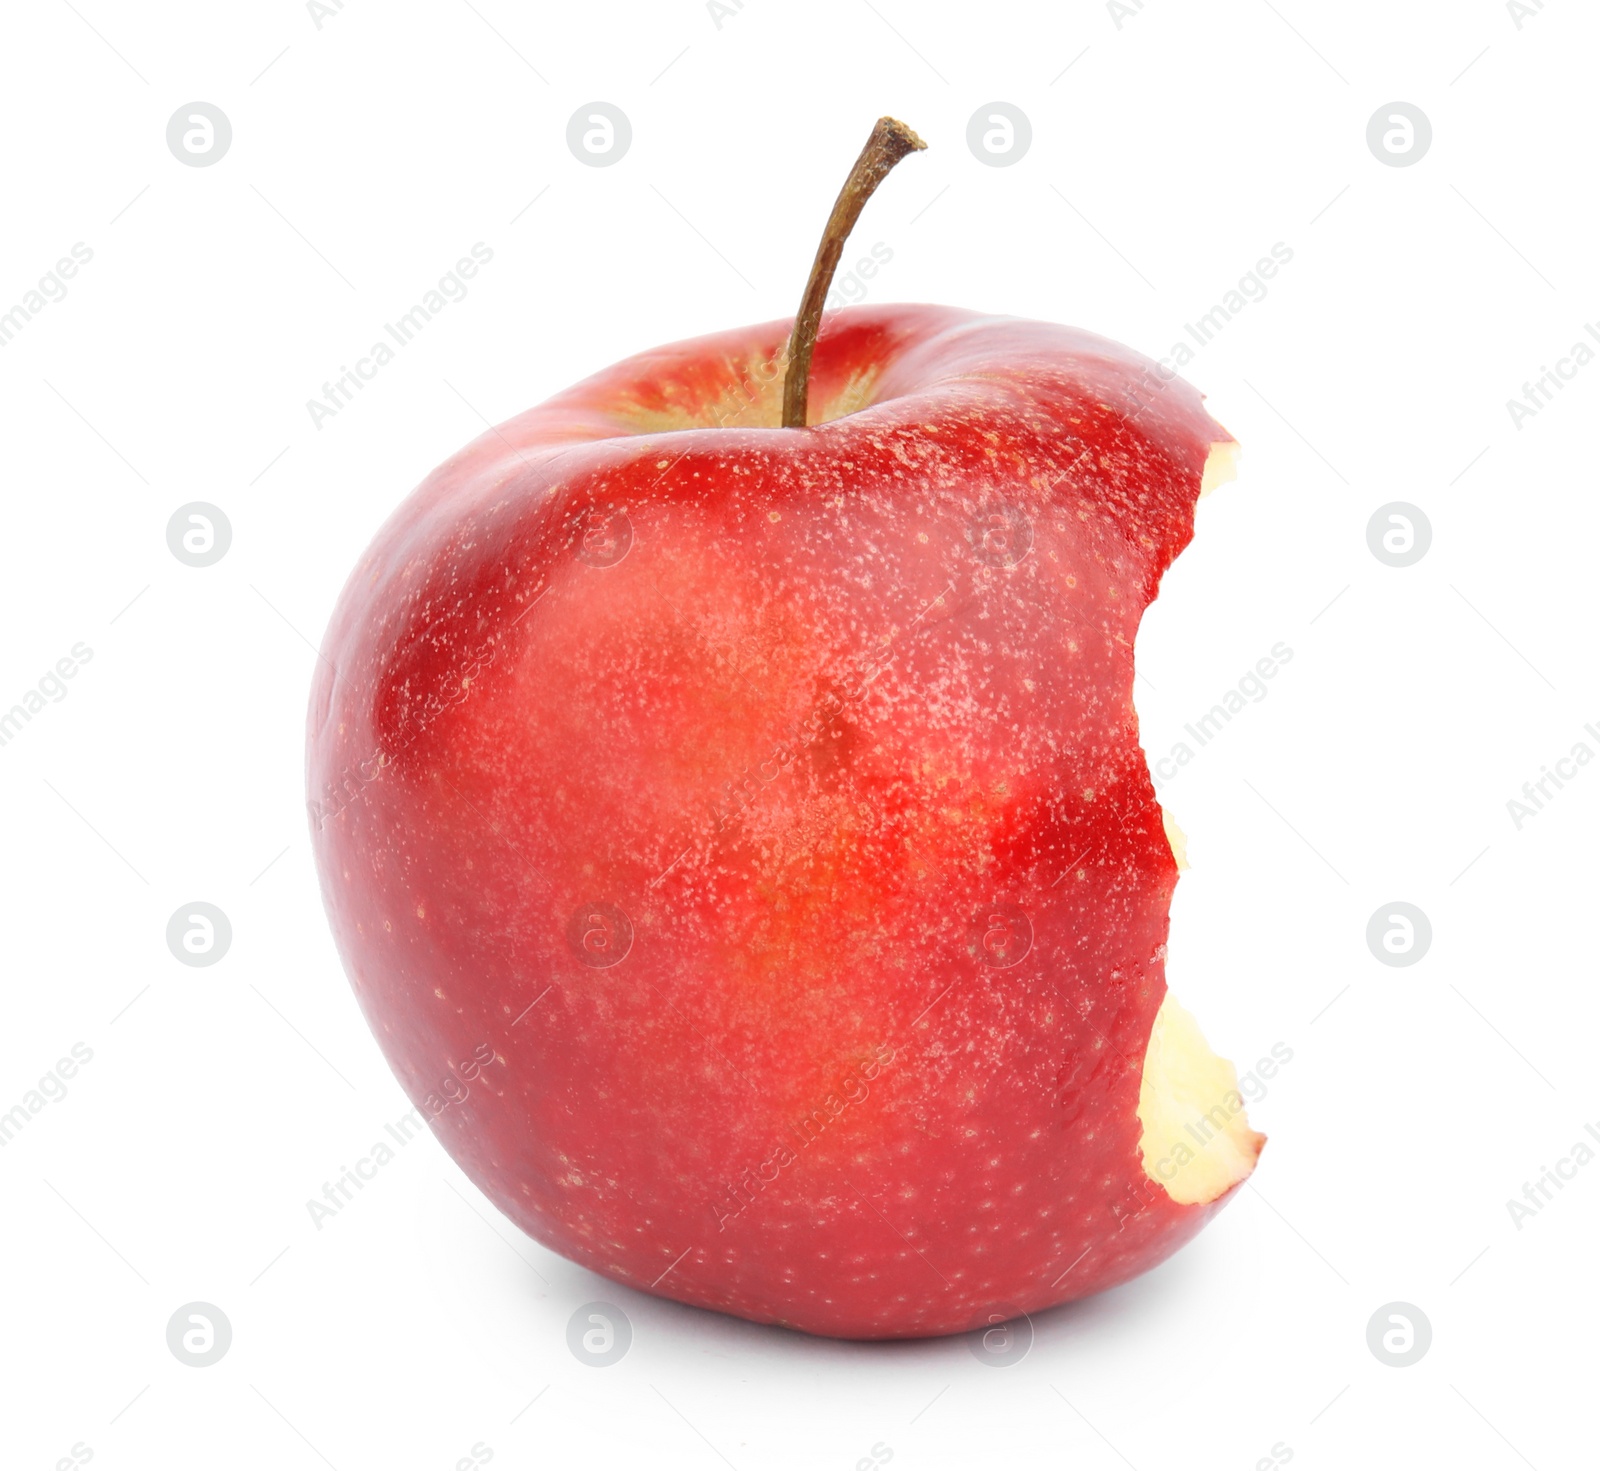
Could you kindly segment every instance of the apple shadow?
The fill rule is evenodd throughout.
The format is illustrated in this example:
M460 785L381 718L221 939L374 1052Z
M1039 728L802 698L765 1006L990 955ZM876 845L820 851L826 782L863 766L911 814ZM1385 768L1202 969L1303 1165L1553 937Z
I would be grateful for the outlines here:
M955 1352L966 1352L978 1329L929 1337L869 1340L828 1337L778 1325L758 1323L627 1286L571 1263L579 1280L592 1284L595 1300L615 1300L636 1324L648 1324L655 1334L709 1357L735 1361L755 1356L800 1364L883 1362L931 1363ZM1012 1320L1031 1324L1030 1356L1102 1344L1112 1324L1121 1332L1158 1331L1173 1298L1184 1296L1207 1277L1203 1251L1192 1241L1162 1264L1121 1285Z

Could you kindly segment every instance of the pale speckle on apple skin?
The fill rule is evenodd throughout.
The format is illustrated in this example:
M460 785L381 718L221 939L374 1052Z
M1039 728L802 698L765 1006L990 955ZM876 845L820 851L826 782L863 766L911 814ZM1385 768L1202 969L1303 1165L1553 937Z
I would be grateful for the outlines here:
M342 680L363 692L314 738L313 790L350 787L349 771L382 743L381 771L317 829L318 848L367 878L329 895L343 945L362 954L362 1000L411 1090L490 1034L506 1059L492 1110L481 1087L435 1125L471 1175L538 1238L644 1288L687 1242L695 1246L658 1290L749 1316L864 1336L940 1331L978 1320L995 1299L1036 1306L1129 1276L1190 1235L1202 1213L1143 1208L1107 1247L1104 1205L1135 1169L1128 1112L1097 1131L1049 1127L1001 1103L1056 1055L1106 1056L1104 1035L1136 1053L1158 1000L1170 857L1135 829L1058 888L1074 827L1103 802L1151 800L1131 708L1132 636L1162 566L1186 539L1199 466L1178 463L1217 432L1191 395L1152 414L1150 444L1168 435L1174 511L1150 514L1128 444L1093 457L1093 501L1079 465L1061 480L1063 434L1118 415L1116 396L1097 383L1072 414L1040 405L1060 385L1046 375L1021 398L896 422L874 410L812 431L819 453L797 466L780 431L720 430L681 458L638 460L627 439L577 450L531 473L490 443L455 458L395 517L353 582L395 590L377 622L343 606L330 639ZM887 1040L901 1059L719 1233L710 1202L831 1091L855 1054ZM1017 970L980 971L962 957L969 912L1003 868L1035 904L1036 947ZM574 563L559 540L563 496L626 499L635 542L622 562L601 571ZM889 661L840 714L731 814L716 808L720 784L761 763L830 682L846 689L885 656ZM629 959L611 971L586 971L564 947L562 927L578 903L621 896L637 931ZM1031 506L1035 544L1016 567L973 566L964 520L994 496ZM1080 915L1125 926L1138 985L1101 994L1067 942ZM827 1171L844 1150L865 1199L908 1201L899 1228L937 1260L950 1291ZM1009 1273L974 1281L961 1262L980 1230L1013 1243ZM505 425L522 459L560 415L604 417L585 400ZM814 1284L844 1253L873 1287L841 1297ZM404 1002L437 976L465 1005L409 1014ZM1127 1099L1138 1077L1094 1063L1095 1097ZM1069 594L1105 617L1079 626L1038 614ZM428 921L396 936L391 919L423 892ZM552 996L514 1033L505 1021L549 983ZM993 448L1003 438L1038 447L1001 466ZM1097 1241L1099 1251L1062 1287L1053 1278ZM727 644L746 662L724 680L715 650ZM700 993L691 1024L660 1003ZM429 543L431 518L459 517L454 535ZM1039 513L1066 486L1065 519ZM840 900L853 891L874 897L859 913ZM641 1206L661 1239L640 1241ZM910 1023L957 979L924 1024ZM723 703L696 710L709 683Z

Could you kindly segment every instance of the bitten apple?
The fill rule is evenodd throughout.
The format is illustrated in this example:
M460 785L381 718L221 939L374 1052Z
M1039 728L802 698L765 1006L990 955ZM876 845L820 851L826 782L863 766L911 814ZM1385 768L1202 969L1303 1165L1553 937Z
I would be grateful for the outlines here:
M1142 754L1132 697L1134 635L1164 571L1192 536L1196 499L1231 463L1233 444L1190 387L1135 352L1080 330L933 306L844 309L823 321L799 389L800 425L783 427L796 347L788 320L702 338L633 357L484 435L430 475L381 530L339 599L311 700L308 784L324 901L357 996L397 1076L466 1173L523 1230L564 1255L643 1291L819 1334L880 1339L956 1332L1102 1290L1154 1265L1193 1235L1251 1169L1262 1142L1245 1120L1234 1074L1166 995L1163 967L1177 860Z

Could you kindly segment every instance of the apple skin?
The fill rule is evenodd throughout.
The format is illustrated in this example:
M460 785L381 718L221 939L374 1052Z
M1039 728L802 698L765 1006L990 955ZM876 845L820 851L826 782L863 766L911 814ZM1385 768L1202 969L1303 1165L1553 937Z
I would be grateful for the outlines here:
M1161 1000L1174 862L1141 749L1132 697L1134 634L1164 570L1189 540L1209 447L1228 438L1190 387L1132 351L1077 329L929 306L887 305L830 314L815 348L810 405L870 406L803 429L774 428L784 321L669 346L625 361L484 435L436 470L384 526L345 587L325 641L309 715L308 793L325 905L357 997L399 1080L457 1163L513 1222L555 1251L638 1290L816 1334L871 1339L951 1334L1104 1290L1162 1262L1224 1203L1177 1205L1142 1169L1137 1108L1144 1050Z

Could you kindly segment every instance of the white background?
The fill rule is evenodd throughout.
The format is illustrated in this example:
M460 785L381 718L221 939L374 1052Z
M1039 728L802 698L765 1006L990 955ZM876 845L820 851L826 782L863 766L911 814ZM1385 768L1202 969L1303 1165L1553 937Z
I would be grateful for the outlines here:
M1596 363L1518 430L1505 406L1599 315L1592 84L1600 17L1576 0L1553 0L1519 28L1503 4L1150 0L1118 26L1101 3L912 6L907 0L752 0L718 27L694 0L529 8L506 0L352 1L318 29L302 5L38 0L7 15L1 311L82 240L94 259L0 351L5 413L0 708L9 708L80 640L94 657L0 753L6 945L0 1112L81 1042L94 1059L0 1151L0 1461L24 1471L91 1449L96 1466L447 1470L479 1446L515 1466L847 1468L887 1447L897 1468L1056 1465L1248 1471L1282 1442L1296 1467L1591 1466L1598 1160L1518 1230L1505 1205L1597 1123L1593 833L1600 763L1517 829L1505 804L1600 721L1594 633ZM410 1147L319 1233L305 1204L407 1110L345 983L317 898L302 799L303 716L318 640L344 576L385 514L433 465L483 429L634 350L794 310L824 214L876 115L902 116L929 140L870 204L846 261L879 241L893 252L870 298L936 301L1081 324L1160 355L1279 241L1294 259L1186 370L1245 448L1241 481L1212 497L1140 634L1145 747L1158 756L1279 640L1294 659L1161 793L1192 841L1174 909L1170 980L1221 1051L1247 1064L1281 1041L1295 1054L1251 1116L1272 1138L1255 1179L1195 1243L1142 1281L1037 1319L1032 1352L1004 1370L980 1364L962 1339L872 1347L804 1339L627 1292L539 1248L495 1214L429 1138ZM348 409L316 429L305 404L478 240L494 261ZM194 899L221 906L235 937L215 968L186 969L166 949L167 917ZM223 507L235 538L221 563L194 570L167 551L168 516L196 499ZM1381 966L1364 941L1369 915L1402 899L1431 917L1432 949L1411 968ZM566 147L568 117L598 98L628 114L633 146L615 167L584 167ZM183 167L165 145L168 117L197 98L227 113L234 142L212 167ZM615 1367L584 1366L566 1348L568 1318L596 1298L628 1314L634 1343ZM180 1364L164 1338L174 1309L200 1299L224 1310L235 1336L214 1368ZM1398 98L1428 114L1434 143L1413 167L1385 167L1366 145L1367 119ZM1367 520L1391 500L1422 507L1434 530L1427 556L1396 570L1368 551ZM1011 167L985 167L965 144L968 118L996 99L1027 113L1034 142ZM1380 1363L1365 1342L1372 1312L1398 1299L1432 1321L1432 1348L1409 1369Z

